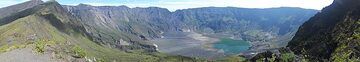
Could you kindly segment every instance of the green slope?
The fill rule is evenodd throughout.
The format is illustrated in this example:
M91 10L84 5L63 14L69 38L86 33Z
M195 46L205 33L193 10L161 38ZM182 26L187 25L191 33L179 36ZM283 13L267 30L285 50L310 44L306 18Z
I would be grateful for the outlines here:
M135 62L157 62L162 61L166 62L177 61L193 61L198 59L189 58L178 56L170 56L155 52L153 53L139 51L127 52L121 51L117 49L110 48L102 46L92 41L90 37L86 33L81 23L79 23L75 17L73 17L63 10L60 5L56 2L47 2L37 6L12 15L12 16L5 17L9 19L0 19L0 21L6 20L8 23L0 25L0 47L1 45L0 52L7 52L15 49L24 48L31 48L38 53L33 54L48 54L44 52L51 52L56 57L53 59L59 59L62 61L104 61L108 62L111 61L130 62L128 61ZM21 16L15 16L17 15L23 15Z

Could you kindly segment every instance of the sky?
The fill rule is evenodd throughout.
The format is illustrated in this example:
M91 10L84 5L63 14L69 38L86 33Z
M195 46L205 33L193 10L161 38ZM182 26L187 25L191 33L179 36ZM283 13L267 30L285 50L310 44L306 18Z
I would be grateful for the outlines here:
M174 11L180 9L196 8L201 7L233 7L252 8L263 8L282 7L299 7L309 9L315 9L320 10L324 7L325 7L329 5L334 1L332 0L55 0L57 1L61 4L66 5L77 5L81 3L85 4L89 4L95 6L116 6L125 5L132 8L135 7L157 7L166 8L170 10L170 11ZM30 0L0 0L0 7L4 7L20 3L23 2L28 1ZM47 0L42 0L45 1Z

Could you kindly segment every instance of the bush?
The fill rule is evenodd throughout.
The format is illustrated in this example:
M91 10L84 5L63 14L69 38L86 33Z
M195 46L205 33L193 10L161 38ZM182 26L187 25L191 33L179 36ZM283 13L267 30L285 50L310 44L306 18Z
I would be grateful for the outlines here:
M85 50L79 47L80 46L75 46L73 47L72 48L72 52L76 55L73 55L74 57L79 58L83 58L87 55L86 54Z
M295 61L295 54L293 53L283 53L285 54L281 54L281 57L282 61L280 62L290 62Z
M35 42L35 48L36 52L43 53L45 52L45 47L46 43L45 45L45 40L42 40Z

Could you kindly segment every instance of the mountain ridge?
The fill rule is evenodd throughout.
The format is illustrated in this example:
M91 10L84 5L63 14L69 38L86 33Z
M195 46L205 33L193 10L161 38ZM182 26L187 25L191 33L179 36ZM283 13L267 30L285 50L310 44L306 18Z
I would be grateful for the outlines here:
M71 57L76 59L74 60L82 60L91 58L102 59L108 61L116 60L117 61L125 61L130 60L135 61L139 61L143 60L147 61L174 61L178 60L195 61L199 60L204 61L201 59L191 58L180 56L170 56L158 53L157 45L147 41L154 39L164 38L163 34L176 32L180 33L185 32L195 32L208 35L209 36L229 37L251 41L255 46L251 49L256 50L278 47L283 44L273 45L271 44L279 41L286 42L290 39L297 27L313 14L317 12L316 10L312 10L297 8L282 8L260 9L232 8L227 7L221 8L212 7L181 10L173 12L169 11L168 9L155 7L147 8L131 8L124 6L91 6L83 4L76 6L71 6L61 5L55 1L50 1L40 4L35 3L33 7L19 9L15 9L19 12L15 12L10 15L0 19L0 25L3 29L0 28L0 33L5 34L10 36L2 36L1 40L5 42L1 44L7 45L6 41L22 44L27 42L16 41L16 39L31 41L30 45L36 44L39 42L44 42L47 44L53 42L57 43L49 46L55 46L55 51L44 51L47 52L57 52L62 53L59 55L71 56L64 58L71 58L67 61L72 61ZM25 39L27 36L38 40ZM17 46L10 43L8 46ZM246 28L252 28L247 30L240 30ZM27 7L27 6L19 4L20 6ZM283 11L289 11L284 14ZM15 29L17 31L10 32ZM265 36L260 34L268 34ZM75 52L71 50L75 48ZM30 19L27 21L24 19ZM25 32L21 32L22 29Z
M288 18L291 20L283 20L275 17L267 16L262 18L270 18L281 21L295 21L291 18L297 18L302 20L295 20L299 22L293 23L288 22L284 22L283 26L290 25L295 25L291 27L282 27L284 32L281 32L282 35L290 35L286 33L297 30L295 29L287 29L295 27L301 24L296 24L298 23L302 23L306 18L311 16L301 17L294 17L297 16L301 16L295 13L287 14L281 14L281 10L287 10L295 12L300 11L308 15L312 14L316 12L316 10L304 10L300 8L282 8L260 9L256 9L234 8L202 8L183 10L172 12L164 8L158 8L154 7L150 8L131 8L124 6L94 6L83 4L84 5L73 6L69 6L65 5L64 7L72 14L77 16L85 21L90 26L94 27L98 26L99 27L103 26L107 28L95 29L91 28L91 30L99 30L96 32L107 32L102 30L107 30L118 31L118 33L124 33L121 40L129 42L134 41L142 41L141 39L148 40L146 39L162 38L161 33L171 31L187 31L187 30L206 33L214 33L214 30L222 30L224 29L216 29L218 28L235 29L236 27L231 28L231 27L222 26L218 27L214 27L217 22L223 22L227 18L234 22L241 20L241 18L249 18L246 15L251 16L258 17L250 14L263 15L268 15L271 13L278 14L279 13L284 16L293 16ZM263 23L257 25L263 25L264 29L267 27L272 27L266 25L267 22L270 22L270 20L265 20L266 22L262 22L252 19L246 20L243 21L250 21L248 22L257 21L255 23ZM122 37L120 36L108 34L104 34L106 35L102 35L102 38L112 39L120 41L118 40L120 39L112 38L113 36L118 37ZM209 16L216 16L218 15L222 17L205 20ZM205 18L197 14L207 15ZM112 41L104 39L105 43L106 42ZM136 39L136 38L141 40L128 40L131 39ZM269 23L268 25L275 24L277 23ZM138 26L143 26L140 30ZM266 11L270 11L272 12L265 13ZM95 35L93 36L100 37L99 35ZM246 25L244 24L238 24L237 25ZM198 12L202 10L204 12ZM227 13L223 11L229 11ZM282 26L280 23L278 26ZM263 29L262 27L257 29ZM202 32L204 31L210 31L208 32ZM137 36L131 36L135 34ZM231 24L229 23L223 23L226 24ZM245 15L240 15L244 13ZM279 27L276 27L275 30ZM236 24L232 24L235 26ZM271 31L270 29L267 31ZM252 13L245 13L250 12ZM197 23L199 24L192 24ZM275 15L273 16L279 16ZM215 32L221 32L217 31ZM262 10L267 10L263 11Z
M331 5L326 7L314 16L312 17L302 25L300 26L298 31L293 38L286 47L281 48L274 50L269 50L266 52L258 54L249 60L253 61L288 62L300 61L303 62L360 62L360 41L359 43L360 35L359 36L360 28L360 4L358 4L360 0L335 0Z

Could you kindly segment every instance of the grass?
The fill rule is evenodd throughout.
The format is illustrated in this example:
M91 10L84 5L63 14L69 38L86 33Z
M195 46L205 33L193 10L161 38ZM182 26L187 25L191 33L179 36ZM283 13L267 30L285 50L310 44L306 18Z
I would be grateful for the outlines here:
M27 46L25 45L11 45L13 46L3 45L5 46L1 46L0 49L0 53L7 52L15 49L24 48Z
M9 51L9 46L7 45L3 45L5 46L1 46L0 49L0 53Z

